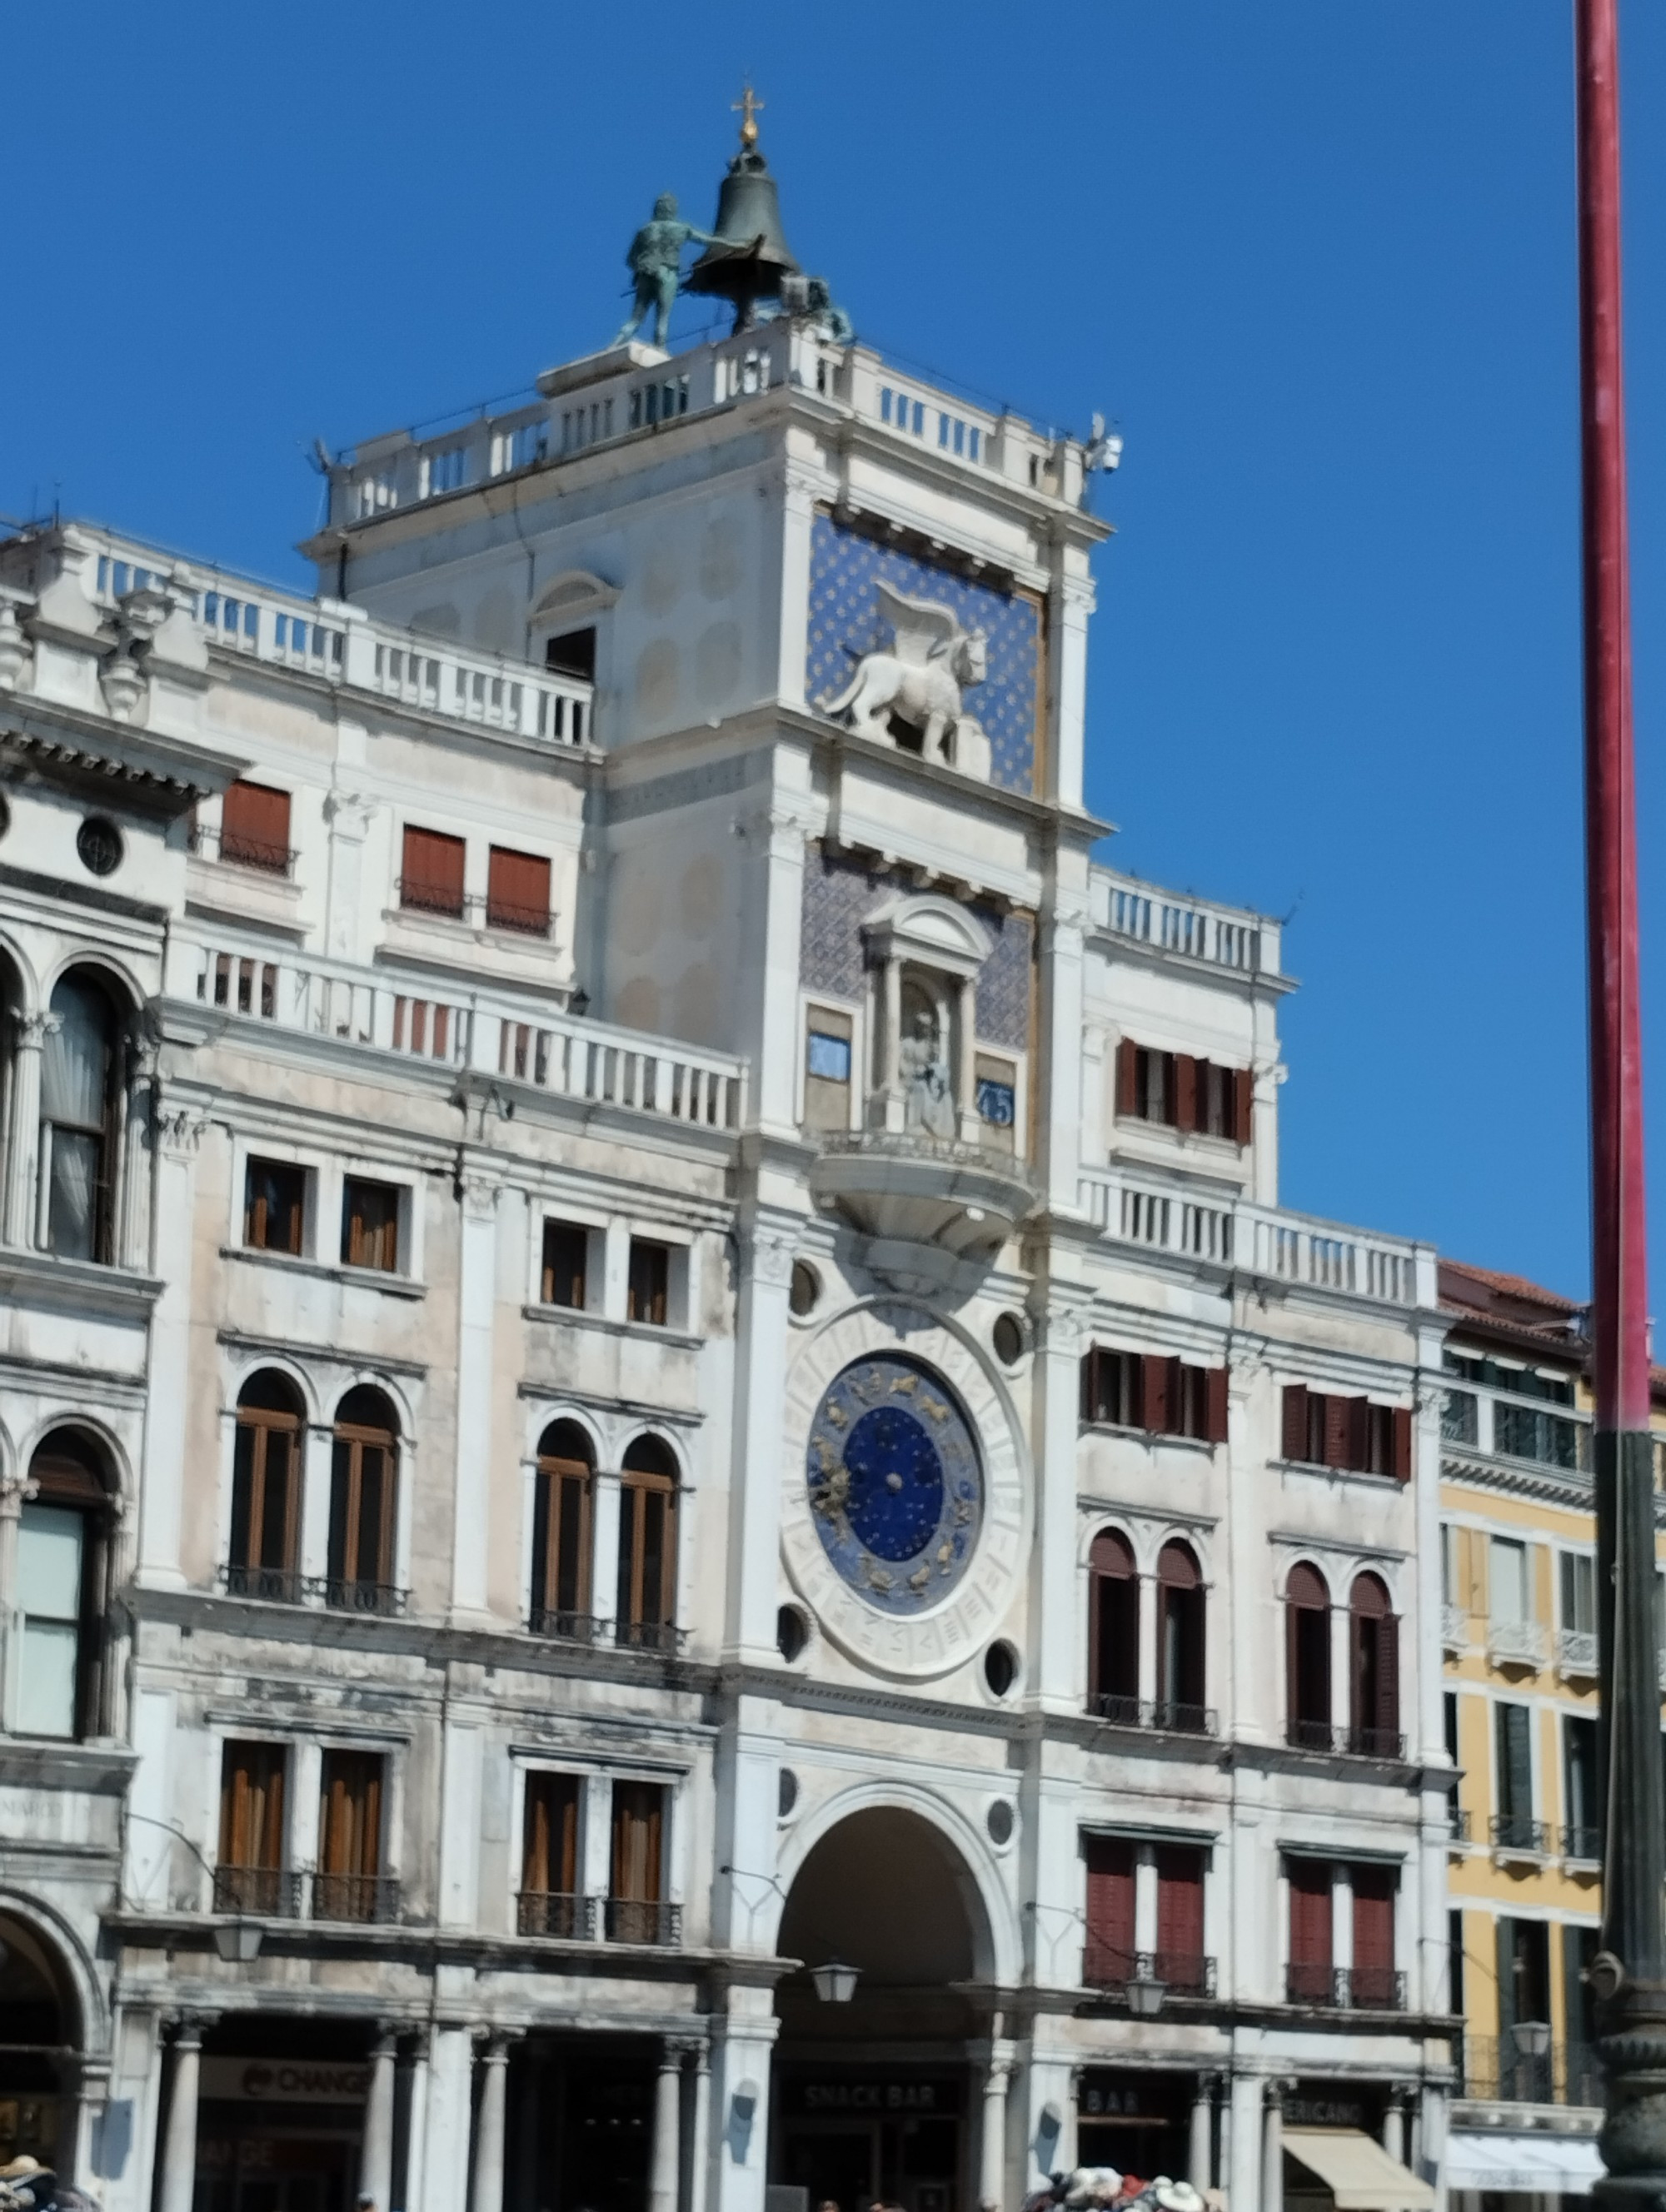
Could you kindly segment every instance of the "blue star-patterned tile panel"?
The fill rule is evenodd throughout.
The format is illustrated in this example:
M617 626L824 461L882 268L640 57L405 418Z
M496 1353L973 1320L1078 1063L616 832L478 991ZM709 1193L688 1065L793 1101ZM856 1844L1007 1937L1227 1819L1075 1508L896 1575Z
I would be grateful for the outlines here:
M812 847L806 855L801 915L800 975L804 986L848 1002L860 998L863 987L862 922L889 895L903 885L903 878ZM978 975L976 987L977 1029L980 1041L1019 1052L1030 1047L1033 926L1029 917L975 902L970 909L993 940L993 949Z
M844 691L861 656L891 644L891 630L880 617L874 585L881 579L909 597L948 605L965 629L982 629L987 638L987 678L965 688L965 709L979 721L990 740L994 784L1028 793L1034 789L1036 732L1041 664L1041 611L1034 599L1019 592L1006 593L885 546L818 514L813 518L806 696L812 709Z
M974 1433L958 1403L929 1368L899 1355L880 1354L855 1362L834 1378L818 1407L806 1448L806 1475L814 1522L824 1551L838 1574L863 1600L884 1613L909 1616L933 1607L958 1585L976 1549L983 1510L982 1474Z

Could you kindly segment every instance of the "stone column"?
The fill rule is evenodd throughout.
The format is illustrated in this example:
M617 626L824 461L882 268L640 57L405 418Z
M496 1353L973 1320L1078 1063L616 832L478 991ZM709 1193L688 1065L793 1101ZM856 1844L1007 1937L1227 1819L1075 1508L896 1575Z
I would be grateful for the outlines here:
M1007 2093L1013 2069L1013 2058L996 2045L983 2084L979 2193L980 2212L999 2212L1005 2193Z
M1399 2164L1406 2164L1406 2119L1408 2092L1400 2086L1390 2089L1385 2110L1383 2133L1383 2146L1387 2154Z
M1262 2129L1261 2212L1282 2212L1283 2164L1282 2123L1283 2102L1287 2085L1281 2080L1272 2081L1266 2085Z
M689 2212L705 2212L709 2194L711 2081L711 2054L709 2044L702 2040L696 2049L690 2154L691 2166Z
M648 2212L678 2212L680 2136L680 2086L682 2045L668 2039L662 2046L655 2091L649 2177ZM482 2207L477 2201L471 2212L496 2212L496 2207Z
M407 2118L407 2136L404 2202L394 2212L415 2212L423 2203L429 2092L429 2056L428 2038L420 2034L409 2061L410 2075Z
M1231 2204L1243 2212L1255 2212L1260 2185L1260 2166L1263 2118L1262 2083L1257 2077L1244 2073L1229 2076L1227 2106L1224 2130L1222 2182Z
M599 1624L611 1624L617 1610L621 1514L621 1484L618 1471L597 1468L593 1474L591 1486L592 1509L591 1542L592 1547L590 1611Z
M461 2022L449 2021L436 2024L432 2032L427 2085L424 2144L421 2171L422 2191L420 2197L412 2193L414 2212L459 2212L467 2197L470 2126L470 2029Z
M374 2199L375 2212L391 2212L394 2109L395 2038L392 2031L385 2024L380 2024L371 2053L370 2075L365 2109L359 2185L360 2192Z
M165 2132L157 2212L192 2212L194 2187L202 2021L188 2015L181 2023L174 2042L174 2068Z
M979 1140L980 1125L976 1103L976 991L973 978L962 978L957 990L957 1015L955 1099L960 1138L964 1142L975 1144Z
M505 2154L507 2041L502 2035L488 2036L481 2060L482 2082L477 2124L470 2212L502 2212Z
M1199 2075L1190 2115L1188 2178L1192 2186L1201 2192L1213 2186L1213 2121L1214 2100L1218 2084L1216 2076Z
M17 1709L21 1607L17 1588L17 1560L21 1514L23 1505L35 1496L39 1486L21 1472L15 1470L0 1477L0 1728L10 1729Z
M884 963L876 1011L880 1027L878 1060L879 1080L881 1126L901 1128L903 1106L900 1078L901 957L892 953Z
M459 1176L457 1408L451 1616L453 1626L482 1626L489 1620L487 1583L490 1543L491 1393L499 1181L468 1164Z
M100 2123L108 2101L111 2069L108 2064L88 2061L80 2068L68 2127L64 2131L60 2158L67 2157L65 2166L60 2168L64 2179L86 2189L95 2180L94 2152Z
M362 854L371 817L371 808L362 799L341 793L329 793L325 801L325 813L330 826L325 928L327 950L331 956L353 961L360 957L359 927Z
M184 1470L186 1463L186 1421L195 1166L206 1119L196 1108L160 1104L155 1116L155 1199L151 1266L163 1286L153 1310L149 1400L140 1486L139 1582L154 1588L184 1589L185 1582L182 1559Z
M1049 1297L1031 1387L1041 1417L1036 1440L1037 1520L1030 1560L1031 1681L1027 1702L1061 1714L1079 1712L1085 1684L1085 1651L1074 1602L1060 1602L1060 1593L1074 1593L1079 1577L1076 1547L1079 1520L1077 1471L1081 1358L1086 1305L1075 1285L1061 1285Z
M49 1013L12 1016L14 1040L9 1118L6 1133L3 1240L9 1247L27 1248L35 1244L33 1194L39 1157L42 1054L46 1035L56 1020Z
M768 1667L777 1663L775 1639L781 1555L779 1451L786 1402L790 1283L803 1221L789 1213L757 1204L743 1223L736 1334L735 1407L737 1432L729 1498L728 1604L725 1659Z

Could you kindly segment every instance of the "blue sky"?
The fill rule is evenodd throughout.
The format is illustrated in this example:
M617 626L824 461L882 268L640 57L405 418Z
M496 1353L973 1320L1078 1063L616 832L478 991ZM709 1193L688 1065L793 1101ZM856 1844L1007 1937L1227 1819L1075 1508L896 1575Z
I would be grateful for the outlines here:
M880 347L1061 428L1104 408L1127 438L1124 469L1098 499L1119 533L1100 558L1089 731L1090 800L1120 826L1111 858L1158 880L1289 915L1283 1195L1296 1206L1435 1239L1444 1249L1581 1292L1587 1279L1578 691L1577 374L1570 14L1564 0L1099 0L1097 5L673 6L472 5L116 8L18 10L9 24L7 345L0 360L0 509L80 512L265 574L294 579L319 494L303 453L520 389L542 366L604 343L619 319L623 247L660 188L708 221L743 70L757 81L790 242ZM1666 1313L1666 789L1660 742L1666 699L1666 9L1622 8L1632 511L1656 1302Z

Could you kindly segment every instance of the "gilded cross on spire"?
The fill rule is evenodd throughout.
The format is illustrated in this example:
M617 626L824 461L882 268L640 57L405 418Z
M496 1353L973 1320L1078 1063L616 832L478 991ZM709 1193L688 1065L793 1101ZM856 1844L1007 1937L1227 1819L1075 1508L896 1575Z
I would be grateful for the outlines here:
M765 103L757 97L750 82L744 86L742 100L732 104L732 112L740 112L743 116L740 135L742 145L749 150L756 146L759 134L755 115L764 108Z

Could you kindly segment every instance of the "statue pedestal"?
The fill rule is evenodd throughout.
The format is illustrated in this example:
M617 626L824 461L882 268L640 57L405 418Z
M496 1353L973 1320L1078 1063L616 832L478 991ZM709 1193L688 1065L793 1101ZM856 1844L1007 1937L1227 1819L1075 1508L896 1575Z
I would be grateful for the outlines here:
M669 352L637 340L631 340L540 373L536 380L536 387L542 396L552 398L632 369L654 368L671 359Z

